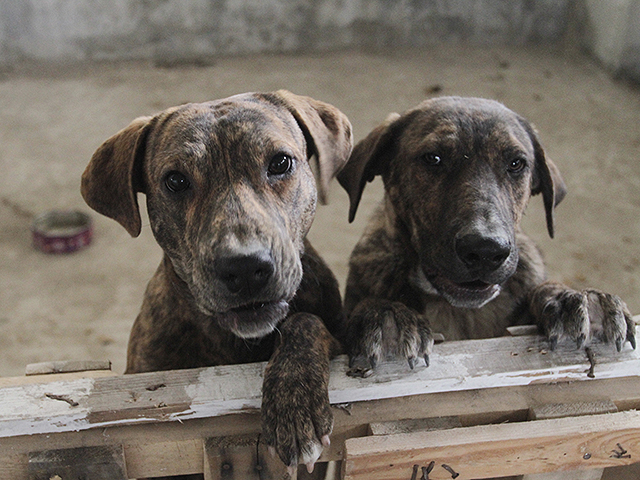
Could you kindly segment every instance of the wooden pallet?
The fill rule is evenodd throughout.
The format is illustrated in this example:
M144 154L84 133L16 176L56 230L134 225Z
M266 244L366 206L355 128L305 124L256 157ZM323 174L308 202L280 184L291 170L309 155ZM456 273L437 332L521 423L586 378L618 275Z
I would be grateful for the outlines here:
M335 424L331 447L320 459L341 461L343 479L422 479L422 468L434 464L428 479L467 479L571 470L598 469L640 462L640 401L640 351L632 351L628 344L620 354L611 346L593 345L594 368L584 352L564 343L551 353L545 340L536 335L436 344L429 369L420 364L412 372L405 363L393 362L380 365L372 378L357 379L346 376L347 360L342 356L333 361L329 395L334 408ZM280 463L269 456L259 441L259 410L264 363L118 376L107 370L39 375L0 380L0 479L74 478L75 472L93 472L88 478L131 478L204 472L206 478L254 479L281 478L286 474Z

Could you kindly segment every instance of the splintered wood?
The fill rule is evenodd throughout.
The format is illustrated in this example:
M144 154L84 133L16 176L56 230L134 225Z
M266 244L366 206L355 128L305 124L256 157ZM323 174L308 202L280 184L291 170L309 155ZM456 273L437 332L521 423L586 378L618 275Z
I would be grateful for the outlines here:
M588 375L592 362L570 342L550 352L547 341L538 336L517 336L474 341L446 342L435 346L429 369L420 364L412 372L404 362L382 363L369 379L347 377L347 359L343 355L332 362L330 400L334 407L335 423L332 444L319 461L341 460L345 479L410 479L416 464L421 478L423 468L435 462L428 479L452 479L451 468L459 479L624 465L640 460L640 417L631 410L640 407L640 353L626 345L620 354L612 346L593 345L593 378ZM118 376L100 373L59 373L1 380L0 385L0 478L29 479L29 459L43 452L65 449L101 447L117 448L129 478L208 472L206 478L219 478L224 468L250 472L269 463L254 447L260 432L261 383L265 364L253 364ZM582 403L578 412L598 415L555 418L546 415L544 405L564 405ZM236 444L238 437L249 443ZM433 419L449 416L446 422ZM543 420L528 421L535 415Z

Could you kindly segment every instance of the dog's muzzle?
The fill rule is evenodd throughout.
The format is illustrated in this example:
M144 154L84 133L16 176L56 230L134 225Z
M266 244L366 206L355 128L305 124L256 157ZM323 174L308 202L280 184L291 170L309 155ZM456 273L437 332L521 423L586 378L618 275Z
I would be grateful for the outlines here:
M282 319L287 315L289 307L287 301L280 299L273 301L254 301L254 300L268 297L265 291L272 280L276 269L274 261L269 251L263 250L246 255L228 255L216 259L214 268L216 277L227 290L230 295L234 296L240 301L249 300L249 303L243 304L217 316L220 325L242 338L258 338L271 333Z
M285 318L289 310L289 305L287 301L282 300L274 302L252 304L232 309L225 313L216 315L218 324L241 338L260 338L272 332L277 326L280 321Z
M518 260L518 253L512 242L507 237L497 236L488 236L472 233L455 238L454 246L455 258L449 271L431 272L425 274L430 284L453 306L464 308L480 308L498 296L502 289L501 285L514 273Z
M501 291L501 284L487 283L479 280L468 282L456 283L441 275L428 276L429 281L438 292L441 295L454 307L467 308L480 308L498 296Z
M271 333L289 312L289 302L294 296L302 276L301 265L296 265L292 258L284 263L275 260L271 249L267 248L246 249L228 249L224 252L220 252L208 262L209 267L203 270L189 286L201 311L211 318L216 325L242 338L259 338Z

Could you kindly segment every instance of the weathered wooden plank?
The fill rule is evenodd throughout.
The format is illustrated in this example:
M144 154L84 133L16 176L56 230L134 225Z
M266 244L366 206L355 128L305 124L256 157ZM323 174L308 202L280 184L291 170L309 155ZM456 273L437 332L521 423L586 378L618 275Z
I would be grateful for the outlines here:
M43 381L35 384L2 386L0 394L0 478L27 478L28 453L38 450L119 444L123 445L129 474L134 477L203 472L203 443L205 438L259 433L259 410L264 363L233 366L99 378L78 378L73 374L21 377ZM546 352L546 343L539 336L445 343L435 347L432 364L428 369L418 367L413 372L402 362L383 364L370 379L354 379L346 376L346 358L340 357L332 363L330 398L335 405L335 424L331 447L321 460L342 459L345 439L367 435L369 423L458 415L463 425L527 420L530 407L551 403L569 403L578 398L585 402L612 400L620 410L640 408L639 357L628 346L619 354L612 348L600 345L593 347L596 355L595 379L587 377L588 361L585 354L568 345L560 346L556 352Z
M74 380L88 378L111 377L117 376L117 374L110 370L89 370L91 371L86 371L66 373L39 375L35 375L16 377L0 377L0 388L9 387L15 387L20 385L35 384L39 384L53 382L66 382Z
M386 435L402 433L411 433L419 431L428 431L462 427L459 417L455 416L451 417L442 417L415 419L408 419L386 422L374 422L369 425L369 431L370 435Z
M637 377L614 379L590 379L584 382L569 382L498 388L419 395L353 403L334 409L335 423L331 448L322 456L322 460L338 460L343 457L345 439L367 435L369 423L406 419L448 416L458 416L464 426L509 421L525 421L532 406L553 403L568 403L577 397L587 402L610 399L622 410L640 408L640 382ZM28 453L35 450L57 449L61 444L70 448L79 446L120 444L124 446L128 473L133 478L152 477L170 474L202 472L203 440L213 435L222 436L259 433L260 426L259 411L250 413L236 414L200 419L129 426L117 426L51 434L0 438L0 478L27 479Z
M549 351L548 342L539 336L523 336L444 343L435 347L429 368L417 368L413 372L401 362L389 362L378 365L375 375L365 379L353 379L341 374L346 372L346 364L339 364L334 369L336 380L330 384L334 389L331 396L332 402L359 401L428 393L500 387L564 381L582 381L588 379L586 375L590 363L584 350L576 349L573 342L566 342L555 351ZM614 378L620 376L634 376L638 374L637 363L640 358L640 350L635 351L627 344L623 352L617 353L614 347L596 344L592 349L596 358L595 375L599 378Z
M0 387L0 439L16 435L63 432L111 426L178 421L246 412L260 408L262 376L265 364L249 364L198 369L98 378L82 378L66 382ZM345 356L333 361L330 385L330 402L335 403L353 402L436 393L569 381L589 381L586 374L589 364L586 354L570 345L550 352L546 341L539 337L504 337L495 339L444 343L435 347L430 367L411 371L402 361L380 364L374 376L366 379L346 377L347 363ZM595 376L600 379L633 376L640 372L640 351L632 351L628 345L618 354L612 346L598 345L593 347L596 357Z
M537 474L531 474L523 476L521 480L601 480L603 473L603 469L597 469L595 470L590 470L567 472L567 471L551 473Z
M199 439L180 439L175 435L161 439L158 435L140 435L137 442L127 444L124 449L127 468L129 478L142 478L173 475L203 473L203 458L202 451L203 441Z
M90 447L82 447L78 448L50 450L30 453L28 465L29 476L30 480L73 479L114 480L124 480L128 478L125 468L122 446L114 446Z
M535 325L517 325L515 326L507 327L506 330L508 335L515 336L536 335L538 332L538 327Z
M618 413L507 424L479 426L437 431L350 439L346 441L344 467L344 480L394 480L411 477L414 465L427 466L433 461L435 467L428 477L433 480L449 480L453 475L441 465L447 465L458 474L458 480L476 479L564 470L594 469L630 464L640 460L640 412L631 411Z
M610 401L599 401L597 402L580 402L565 404L550 404L535 406L530 411L530 418L533 420L572 417L608 413L614 413L618 411L617 405ZM523 475L522 480L565 480L600 480L604 472L604 468L588 470L569 472L534 474ZM559 477L559 475L564 475L564 477Z
M101 370L111 370L111 362L107 360L91 360L87 361L56 361L36 363L27 365L25 371L25 376L65 373Z
M203 418L258 409L260 404L261 379L264 363L212 368L150 373L100 378L80 378L72 380L15 386L0 387L0 438L18 435L76 431L110 426L177 421L192 418Z
M550 404L538 405L532 408L530 412L530 418L533 420L557 418L570 417L608 413L614 413L618 411L617 405L609 400L604 401L590 402L583 402L579 401L572 403Z

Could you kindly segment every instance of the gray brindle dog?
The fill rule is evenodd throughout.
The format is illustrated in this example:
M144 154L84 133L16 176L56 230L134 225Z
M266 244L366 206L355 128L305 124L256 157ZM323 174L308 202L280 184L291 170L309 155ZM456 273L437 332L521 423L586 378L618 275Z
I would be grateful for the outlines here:
M412 369L422 356L427 364L433 343L432 331L443 333L448 340L503 336L506 326L534 321L549 340L552 349L562 337L574 338L579 349L596 336L620 349L626 340L635 348L634 324L625 304L619 297L591 289L580 291L546 280L542 256L534 243L521 231L520 222L531 195L542 194L549 236L554 234L554 209L567 193L560 173L544 151L531 124L496 101L472 98L442 97L426 101L401 115L393 114L358 144L337 179L350 195L350 222L354 218L365 184L381 174L386 194L351 256L345 299L345 313L349 316L346 343L350 351L352 375L370 375L377 362L388 355L405 357Z
M121 223L134 238L142 229L136 193L145 193L152 234L164 252L164 259L148 285L141 310L130 335L126 373L131 373L243 363L270 360L264 375L262 413L264 439L292 469L301 459L311 470L323 448L328 445L333 422L327 391L330 357L340 351L339 341L344 322L337 280L305 238L314 217L318 195L323 201L330 181L347 161L352 148L351 126L345 115L331 105L281 90L273 93L249 93L206 103L177 106L152 117L138 118L98 148L82 177L82 195L93 209ZM319 190L310 164L315 158Z

